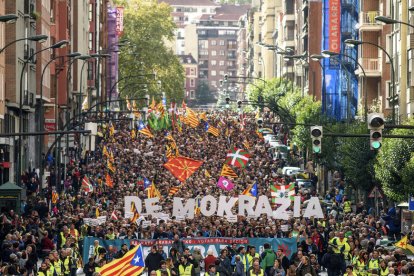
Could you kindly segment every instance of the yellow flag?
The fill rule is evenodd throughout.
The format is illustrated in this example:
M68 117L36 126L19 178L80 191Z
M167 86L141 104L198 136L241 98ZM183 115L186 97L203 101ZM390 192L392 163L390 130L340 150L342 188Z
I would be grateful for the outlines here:
M109 155L109 154L106 146L103 146L102 154L106 156L107 158Z
M209 173L207 169L206 168L204 172L205 176L205 177L210 178L211 178L211 174Z
M131 139L135 139L136 137L136 133L134 129L132 129L131 132Z
M407 236L404 236L401 240L394 244L397 248L398 247L405 249L407 248Z
M99 209L100 208L96 207L96 217L97 219L100 215Z
M82 110L88 110L89 107L88 102L88 97L86 96L82 104Z

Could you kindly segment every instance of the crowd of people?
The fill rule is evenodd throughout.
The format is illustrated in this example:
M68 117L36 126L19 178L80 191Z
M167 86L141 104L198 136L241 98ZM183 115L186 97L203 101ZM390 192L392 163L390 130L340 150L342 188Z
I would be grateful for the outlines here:
M203 165L182 184L163 165L168 159L166 148L171 142L164 131L152 131L153 137L149 137L136 129L131 133L131 123L127 121L116 121L100 127L95 151L90 153L78 152L72 155L64 173L62 187L56 187L51 178L56 177L52 168L49 183L45 186L41 185L36 170L25 173L21 185L26 189L27 199L22 205L22 214L3 207L0 220L1 256L1 275L75 275L80 272L86 275L99 275L99 268L117 258L122 258L130 248L126 243L120 248L103 248L96 239L93 254L85 264L81 256L84 237L95 237L105 240L126 239L132 240L147 239L174 239L172 249L167 253L155 245L148 254L145 262L148 275L198 275L202 274L226 276L264 275L273 276L296 275L316 275L325 271L330 275L405 275L414 274L414 263L408 259L404 250L390 246L390 240L400 239L397 229L399 216L395 208L386 208L379 214L371 213L365 204L351 202L345 194L346 185L341 177L335 178L326 194L319 193L313 165L305 162L294 150L284 159L272 150L259 131L254 114L248 114L242 118L237 113L225 112L211 112L203 115L198 127L191 127L185 123L174 126L168 132L174 139L177 154L197 160L203 161ZM286 221L278 220L263 215L257 219L238 216L237 222L230 222L224 218L215 216L205 217L198 213L194 219L179 220L172 217L168 220L158 220L149 216L144 219L151 222L149 226L133 223L125 215L123 203L124 196L137 195L141 198L147 198L144 180L149 180L161 193L160 202L163 212L171 214L172 202L171 188L178 188L173 196L185 198L198 198L207 195L218 197L222 195L237 197L250 185L257 183L258 196L265 195L271 198L270 184L295 182L295 176L282 175L282 168L291 164L302 165L312 177L312 187L295 188L303 203L312 196L320 197L326 215L324 219L292 218ZM261 249L250 245L229 245L216 256L210 251L204 257L196 247L192 252L186 246L182 239L199 237L225 237L296 238L297 250L290 256L280 248L273 248L267 242ZM216 186L228 151L232 147L243 148L252 155L246 168L232 168L238 176L231 179L236 186L228 192ZM100 225L89 225L83 221L87 218L96 218L99 214L107 219ZM205 121L219 129L220 133L217 137L207 132L204 126ZM94 189L87 192L81 186L85 175L90 181ZM107 174L112 179L113 186L106 184ZM408 243L414 243L414 235L409 235ZM108 161L114 167L108 169Z

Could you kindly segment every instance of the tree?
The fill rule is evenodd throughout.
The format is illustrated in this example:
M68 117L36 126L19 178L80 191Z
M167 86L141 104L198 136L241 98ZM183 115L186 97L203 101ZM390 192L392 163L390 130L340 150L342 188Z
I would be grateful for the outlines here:
M157 80L150 76L133 78L119 84L121 88L125 87L123 94L132 97L141 97L148 93L144 90L138 90L132 86L127 84L132 82L139 83L146 83L149 94L154 95L159 100L161 92L165 92L167 99L174 100L178 102L184 98L184 70L178 58L171 49L167 48L165 42L173 40L176 26L170 15L171 7L165 3L159 3L155 0L120 0L116 3L125 7L124 12L124 33L121 39L129 40L129 46L120 53L120 77L132 75L147 75L151 73L156 73ZM161 81L161 87L157 81Z
M337 139L337 162L339 169L345 176L346 182L352 186L355 190L359 189L364 191L368 191L373 187L374 181L374 164L376 153L370 150L369 142L369 138L351 137L343 137ZM345 127L340 123L337 125L342 125L342 132L354 134L367 134L367 129L366 124L356 123Z
M374 166L376 179L382 184L382 188L387 197L395 201L400 201L407 200L408 195L414 194L414 187L413 183L414 179L414 157L413 153L414 149L414 139L404 139L400 138L398 139L384 139L383 144L379 151L376 162ZM409 135L414 135L414 130L410 129L394 129L390 134ZM414 120L410 119L406 124L413 125Z
M208 82L202 81L200 81L196 89L196 101L197 105L205 105L210 104L215 102L216 100L207 83Z

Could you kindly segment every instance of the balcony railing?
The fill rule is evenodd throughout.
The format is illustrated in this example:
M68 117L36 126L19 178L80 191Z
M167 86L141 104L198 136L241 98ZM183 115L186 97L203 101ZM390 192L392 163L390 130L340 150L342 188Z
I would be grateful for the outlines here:
M378 23L375 19L375 17L380 15L380 12L378 11L370 11L366 12L361 12L360 15L360 21L362 24L375 25L381 25L379 21Z
M359 61L367 73L376 73L380 75L382 70L381 64L381 60L378 58L360 58Z

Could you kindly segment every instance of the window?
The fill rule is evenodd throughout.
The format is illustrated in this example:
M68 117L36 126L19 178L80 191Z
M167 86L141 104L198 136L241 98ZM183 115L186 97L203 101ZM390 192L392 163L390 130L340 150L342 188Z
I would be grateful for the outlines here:
M211 60L211 64L212 66L216 66L217 62L216 60Z
M218 73L214 70L211 71L211 76L216 76L217 74Z
M214 56L218 55L217 54L217 52L215 51L211 51L211 55Z
M224 71L220 71L219 74L220 76L224 76L225 72L224 74Z
M93 4L89 4L89 7L88 20L91 21L93 20Z
M219 43L220 46L224 46L225 45L225 41L224 40L220 40Z
M225 55L225 51L224 50L220 50L220 56L224 56Z
M224 66L225 62L224 60L220 60L219 63L220 66Z
M391 95L391 91L392 87L391 88L391 83L390 81L386 81L385 83L386 87L385 86L386 91L385 96L385 108L390 108L390 104L389 99Z
M190 99L195 99L195 91L194 90L190 90Z
M388 34L387 36L386 34L386 50L388 53L392 53L393 52L392 49L393 48L392 45L392 35ZM386 58L386 63L389 63L390 62L387 56ZM382 51L379 52L382 54Z
M195 79L190 79L190 87L195 87Z
M211 81L211 86L216 87L217 87L217 82L215 81Z
M196 71L195 68L190 68L190 74L191 76L195 76L196 75Z
M92 50L93 48L93 32L89 32L88 37L89 35L89 42L88 46L89 50Z
M211 40L211 45L213 46L217 45L217 44L216 40Z
M206 50L200 50L199 54L200 52L200 56L207 56L208 55L208 51Z
M94 63L93 61L89 61L88 63L87 76L88 80L92 80L94 79L93 75L93 71Z

